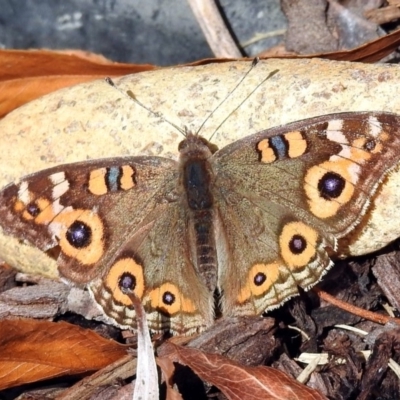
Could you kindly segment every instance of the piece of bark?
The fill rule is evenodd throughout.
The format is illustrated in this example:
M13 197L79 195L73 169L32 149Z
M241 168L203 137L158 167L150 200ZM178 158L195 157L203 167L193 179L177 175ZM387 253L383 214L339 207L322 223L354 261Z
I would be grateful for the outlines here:
M275 323L274 319L255 316L253 317L229 318L224 318L218 321L209 329L197 338L188 343L188 347L198 348L206 352L216 352L240 363L244 365L259 365L267 362L271 362L272 357L279 343L274 336L275 327Z
M373 274L377 278L379 286L384 293L388 300L390 304L398 310L400 310L400 256L398 252L392 252L387 254L383 254L377 257L374 265L372 269Z
M80 399L84 400L92 398L97 398L99 397L91 397L98 394L99 387L106 387L113 384L116 382L133 376L136 369L136 364L137 360L130 355L126 355L126 356L98 371L90 376L83 379L73 386L62 393L57 399L60 400L71 400Z
M23 274L18 274L16 279L20 282L25 282L30 284L26 286L18 286L0 293L0 319L11 318L24 318L53 319L57 316L69 312L75 313L83 316L87 319L91 319L103 322L109 322L93 301L88 292L80 288L70 286L60 281L53 280L44 278L40 276L34 276Z
M372 352L367 362L364 374L363 375L361 383L361 392L358 397L358 400L366 400L375 398L373 395L377 390L382 380L388 369L389 358L395 353L397 353L397 358L399 357L400 343L400 328L397 327L387 332L384 332L380 335L377 338L372 349ZM398 398L399 394L399 386L397 389L397 396L394 392L392 398Z

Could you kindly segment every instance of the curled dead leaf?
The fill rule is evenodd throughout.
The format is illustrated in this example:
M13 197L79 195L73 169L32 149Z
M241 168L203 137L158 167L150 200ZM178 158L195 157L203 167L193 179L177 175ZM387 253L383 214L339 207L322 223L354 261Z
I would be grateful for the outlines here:
M228 399L233 400L257 400L261 399L268 400L327 400L327 398L319 392L300 383L283 372L270 367L263 366L251 367L241 365L227 358L217 354L206 353L199 350L167 343L164 348L168 346L169 353L164 353L166 357L172 361L188 366L202 379L212 384L220 389Z
M0 389L7 388L47 379L59 376L85 374L98 370L126 355L126 347L100 336L94 332L63 322L58 323L34 320L2 320L0 324Z

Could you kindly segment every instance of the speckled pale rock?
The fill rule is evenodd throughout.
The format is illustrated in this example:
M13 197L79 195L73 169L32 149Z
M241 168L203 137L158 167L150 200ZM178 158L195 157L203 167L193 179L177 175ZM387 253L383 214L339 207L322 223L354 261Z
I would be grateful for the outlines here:
M160 155L177 158L177 147L183 135L164 119L181 128L199 132L208 139L213 134L213 142L221 147L237 139L267 128L305 118L334 112L349 111L385 110L400 113L400 102L394 101L393 96L400 91L400 69L395 65L375 65L314 60L271 60L260 62L248 75L235 91L231 93L250 67L250 62L236 62L195 67L171 68L131 75L114 81L122 91L131 90L139 101L155 113L150 112L102 80L84 84L55 92L15 110L0 122L1 147L0 162L0 187L25 175L51 166L80 160L128 155ZM400 235L400 224L395 223L399 198L400 173L398 169L380 190L374 207L373 218L351 249L354 254L366 253L381 247ZM0 236L0 256L10 263L30 272L39 271L54 275L55 263L39 251L8 237ZM280 70L271 79L265 79L273 70Z

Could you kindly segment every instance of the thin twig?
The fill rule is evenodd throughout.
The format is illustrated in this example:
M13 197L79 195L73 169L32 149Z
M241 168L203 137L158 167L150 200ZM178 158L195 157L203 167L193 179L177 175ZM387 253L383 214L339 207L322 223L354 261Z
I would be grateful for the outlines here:
M400 319L387 316L381 315L377 313L369 311L340 300L317 288L313 288L313 292L317 293L320 298L339 308L344 310L352 314L360 317L383 325L389 322L394 322L400 325Z
M241 58L242 54L236 44L225 24L214 1L212 0L188 0L188 2L191 7L194 14L215 57L220 58Z
M265 39L273 37L280 36L284 35L286 33L286 29L281 29L279 30L271 31L264 33L256 33L253 37L248 40L244 42L241 42L241 45L243 48L251 45Z

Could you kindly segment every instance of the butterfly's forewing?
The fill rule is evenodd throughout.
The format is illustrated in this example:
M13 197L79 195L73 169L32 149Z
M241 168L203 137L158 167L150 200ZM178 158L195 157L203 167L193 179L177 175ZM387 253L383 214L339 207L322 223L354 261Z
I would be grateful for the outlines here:
M223 313L233 315L260 313L264 310L273 308L297 293L297 286L308 288L316 283L331 264L329 256L336 248L337 240L350 232L361 220L367 209L371 198L384 176L400 161L400 117L387 113L344 113L305 120L259 133L229 145L214 155L211 161L215 172L215 200L222 234L223 256L219 263L219 284L224 294L223 303Z
M188 242L185 211L181 204L177 186L179 170L176 161L155 157L138 157L94 161L65 165L36 173L23 179L19 184L8 186L0 192L0 224L6 232L29 242L45 251L55 248L60 249L57 263L61 276L76 284L88 284L96 300L107 315L121 325L135 326L135 313L128 296L124 291L132 289L143 302L152 330L159 331L168 329L180 333L187 332L211 323L213 314L212 297L196 274L191 260L192 250Z

